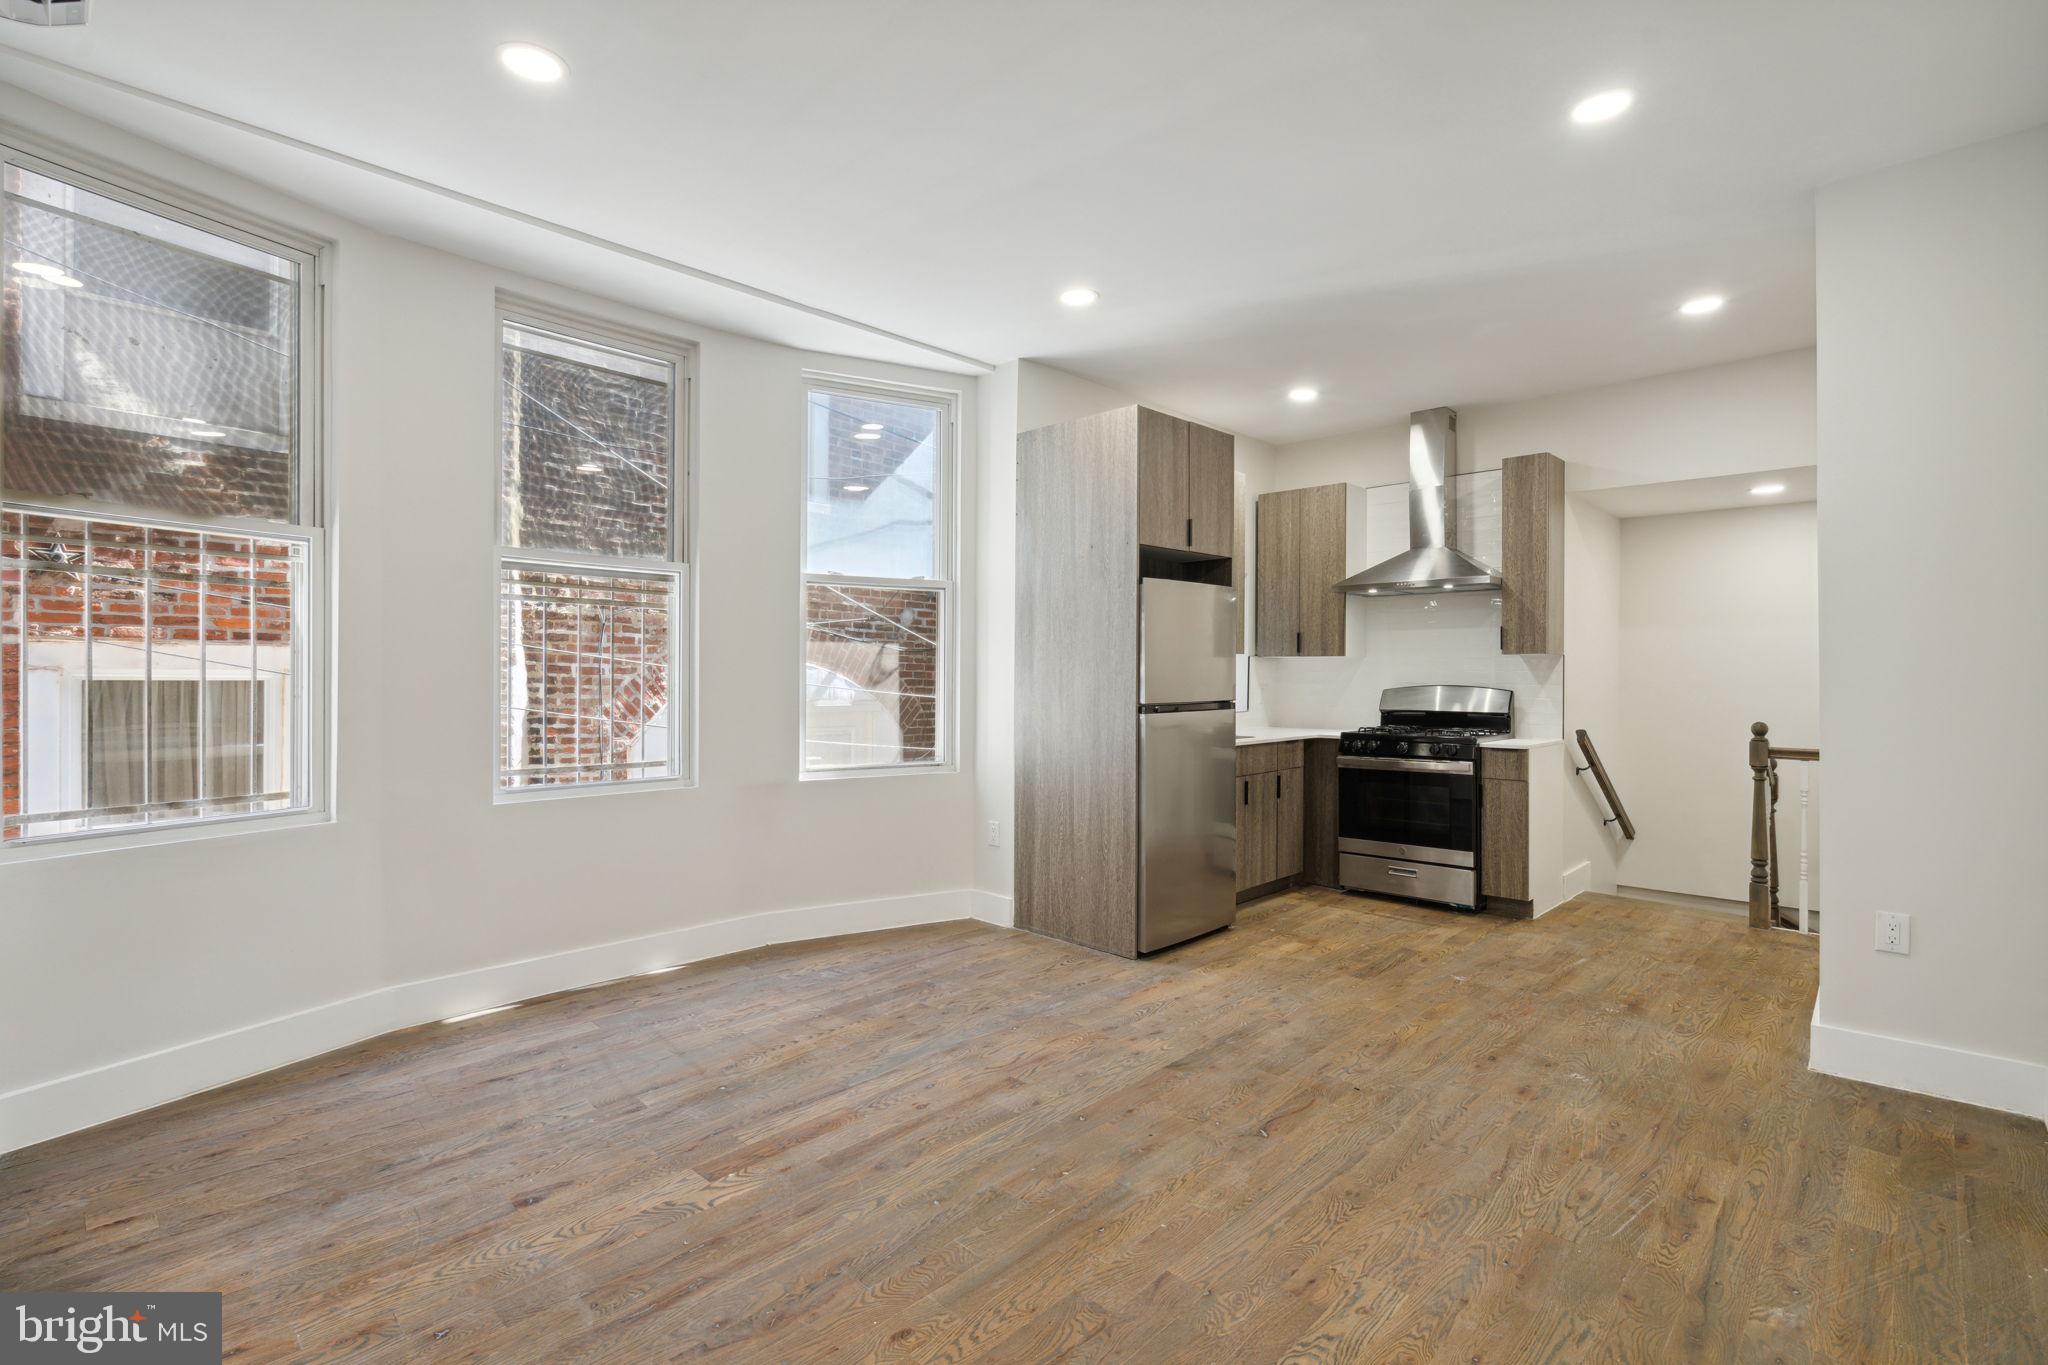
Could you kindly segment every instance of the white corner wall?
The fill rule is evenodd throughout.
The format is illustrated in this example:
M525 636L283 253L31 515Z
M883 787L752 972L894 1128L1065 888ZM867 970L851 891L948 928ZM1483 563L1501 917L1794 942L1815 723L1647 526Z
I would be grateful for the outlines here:
M2048 515L2048 127L1841 182L1820 192L1817 209L1821 715L1829 894L1810 1060L1819 1070L2048 1118L2048 724L2040 699L2048 668L2048 615L2040 596L2042 526ZM1910 955L1874 953L1874 917L1882 910L1913 915ZM1932 742L1907 747L1917 725Z
M1638 829L1622 881L1631 886L1743 904L1748 896L1751 782L1746 755L1751 722L1766 721L1774 744L1795 747L1817 746L1819 733L1818 610L1814 504L1809 501L1620 520L1619 767L1613 774ZM1780 896L1791 905L1797 853L1799 768L1782 766L1778 840L1786 870ZM1818 905L1818 875L1808 886Z
M1563 813L1565 898L1586 891L1613 895L1620 881L1619 868L1632 846L1607 819L1611 814L1591 775L1574 771L1585 764L1575 733L1584 729L1622 793L1634 790L1621 724L1620 663L1620 522L1613 515L1579 497L1568 495L1566 502L1564 707L1565 791Z
M975 892L976 712L963 718L960 771L800 783L799 509L804 370L816 368L960 390L962 572L977 569L978 415L974 380L793 350L582 296L381 233L12 90L0 90L0 119L137 173L331 241L329 286L338 793L332 822L145 847L118 844L0 866L0 1150L33 1142L409 1023L757 943L991 912ZM697 342L698 787L495 805L491 796L495 460L495 291L500 287ZM961 697L976 695L976 595L969 585L958 594Z

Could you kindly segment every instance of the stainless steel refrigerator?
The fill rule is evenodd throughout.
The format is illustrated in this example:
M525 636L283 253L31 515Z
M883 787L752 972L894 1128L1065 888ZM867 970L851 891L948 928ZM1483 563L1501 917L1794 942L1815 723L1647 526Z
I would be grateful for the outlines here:
M1233 923L1235 911L1235 729L1233 656L1237 599L1231 587L1146 577L1141 580L1139 662L1140 841L1138 951L1154 951Z

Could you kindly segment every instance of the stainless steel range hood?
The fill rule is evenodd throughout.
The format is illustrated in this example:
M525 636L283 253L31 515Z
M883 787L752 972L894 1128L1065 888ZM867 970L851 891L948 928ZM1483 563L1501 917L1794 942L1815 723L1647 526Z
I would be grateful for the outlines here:
M1458 550L1454 545L1455 523L1450 480L1457 474L1456 412L1446 406L1410 414L1409 549L1339 582L1337 590L1360 595L1413 595L1468 591L1497 591L1503 586L1500 576Z

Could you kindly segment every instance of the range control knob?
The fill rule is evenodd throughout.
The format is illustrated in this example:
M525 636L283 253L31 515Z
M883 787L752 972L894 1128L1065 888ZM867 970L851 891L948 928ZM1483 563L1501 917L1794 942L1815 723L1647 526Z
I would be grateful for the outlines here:
M1458 754L1460 746L1455 742L1442 742L1435 745L1434 752L1441 756L1454 756Z
M1407 741L1395 741L1390 744L1389 749L1390 752L1397 755L1403 755L1408 754L1410 747Z

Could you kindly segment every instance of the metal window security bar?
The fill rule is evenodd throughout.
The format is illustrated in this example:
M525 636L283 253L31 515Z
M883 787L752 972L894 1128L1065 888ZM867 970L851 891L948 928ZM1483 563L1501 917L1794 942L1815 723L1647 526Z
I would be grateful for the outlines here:
M9 744L9 789L0 831L8 841L63 837L123 828L306 808L308 787L298 717L305 703L304 612L311 544L305 539L93 517L39 509L8 509L0 519L0 649L12 670L0 722Z

